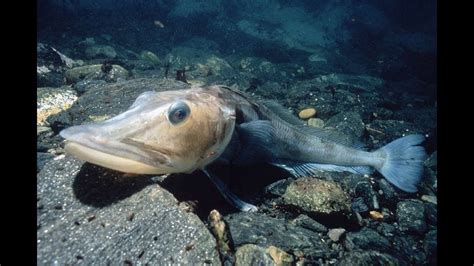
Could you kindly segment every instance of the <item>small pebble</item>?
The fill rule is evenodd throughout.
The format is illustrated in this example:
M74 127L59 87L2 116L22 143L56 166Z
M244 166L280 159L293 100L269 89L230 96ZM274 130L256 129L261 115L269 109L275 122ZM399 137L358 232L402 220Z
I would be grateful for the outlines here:
M437 197L435 196L424 195L420 198L424 201L432 203L436 205L437 205Z
M370 211L369 214L372 219L377 220L382 220L384 218L383 214L377 211Z
M345 232L346 230L343 228L336 228L334 229L330 229L328 233L329 238L333 241L336 242L338 242L340 238Z
M316 109L312 108L309 108L305 109L299 112L299 118L302 119L307 119L313 117L316 113Z
M323 128L324 126L324 121L322 119L316 118L310 118L307 123L308 123L309 126L319 128Z

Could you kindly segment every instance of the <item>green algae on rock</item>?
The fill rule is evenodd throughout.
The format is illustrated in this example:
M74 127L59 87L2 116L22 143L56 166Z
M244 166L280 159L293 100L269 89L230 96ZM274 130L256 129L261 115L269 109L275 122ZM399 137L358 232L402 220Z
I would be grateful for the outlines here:
M350 199L347 193L343 191L341 187L336 182L321 180L314 178L300 178L291 184L287 189L283 197L285 203L291 205L298 207L308 212L313 212L325 214L344 212L348 212L350 209Z
M252 244L247 244L238 248L235 254L236 259L235 266L244 265L277 265L272 259L272 257L267 253L266 249L256 245Z

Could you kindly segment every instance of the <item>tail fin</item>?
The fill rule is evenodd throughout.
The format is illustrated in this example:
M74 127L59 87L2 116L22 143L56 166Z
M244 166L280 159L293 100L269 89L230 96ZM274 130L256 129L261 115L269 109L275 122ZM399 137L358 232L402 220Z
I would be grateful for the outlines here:
M427 156L425 149L422 147L417 145L421 144L425 139L423 135L408 135L391 142L378 150L386 152L386 160L381 168L377 169L388 181L402 190L408 192L416 192L417 188L416 185L420 182L423 172L423 164Z

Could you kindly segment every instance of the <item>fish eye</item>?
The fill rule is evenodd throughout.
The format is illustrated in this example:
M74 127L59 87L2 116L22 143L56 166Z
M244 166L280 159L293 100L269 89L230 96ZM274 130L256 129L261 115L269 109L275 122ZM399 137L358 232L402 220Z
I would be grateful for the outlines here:
M188 117L190 113L190 109L188 105L186 103L182 102L175 102L170 108L168 112L168 120L174 125L178 124L182 122Z

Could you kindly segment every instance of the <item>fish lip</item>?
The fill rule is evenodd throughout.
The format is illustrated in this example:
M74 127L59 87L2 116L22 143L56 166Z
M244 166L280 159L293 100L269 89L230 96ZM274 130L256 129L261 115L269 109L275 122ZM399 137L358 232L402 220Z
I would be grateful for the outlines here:
M126 173L139 174L166 174L166 172L161 168L150 165L142 162L127 158L118 156L100 151L97 150L73 141L67 141L65 147L66 152L70 153L79 159L110 169Z
M68 144L72 143L86 148L95 151L120 158L126 159L157 168L162 167L162 165L157 164L151 155L145 152L141 152L134 146L118 140L112 140L102 136L87 126L74 126L60 132L60 135L65 139L64 143L65 149ZM167 155L159 153L163 156L169 160Z
M128 150L122 149L122 153L118 152L114 152L113 148L106 148L101 146L91 145L87 144L87 143L70 140L65 140L64 143L65 148L67 144L74 144L85 147L92 150L117 157L134 161L140 163L148 165L151 167L159 167L150 162L152 158L148 158L142 155L132 151ZM128 154L133 156L124 156L124 154ZM131 157L136 157L134 158Z

